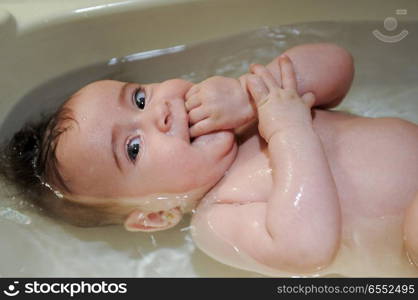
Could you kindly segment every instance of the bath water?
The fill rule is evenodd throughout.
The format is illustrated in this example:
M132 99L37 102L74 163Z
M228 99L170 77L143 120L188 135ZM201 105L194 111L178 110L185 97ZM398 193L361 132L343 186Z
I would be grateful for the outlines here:
M197 82L214 75L237 77L247 71L250 63L267 63L288 48L299 44L315 42L334 42L348 49L354 55L356 70L355 79L351 90L341 105L335 109L370 117L392 116L418 123L418 62L416 56L418 44L410 35L397 43L386 43L377 39L371 31L382 28L382 24L374 22L350 23L321 23L315 23L263 28L233 36L191 45L181 45L140 53L128 54L124 57L111 57L105 62L66 74L41 86L29 95L25 95L5 121L10 120L28 107L34 107L33 118L39 114L35 107L56 107L70 95L84 85L92 81L106 78L143 83L156 82L177 77ZM151 234L126 232L122 226L114 226L85 229L72 226L40 216L35 208L13 195L13 190L1 183L2 197L0 201L0 235L3 239L0 245L0 276L58 276L83 277L87 276L114 277L208 277L212 276L229 277L257 277L261 275L228 267L212 259L196 248L191 238L188 215L177 227L170 230ZM357 228L375 228L376 236L365 236L359 231L353 230L352 239L343 241L339 258L329 272L329 276L418 276L418 272L409 264L403 252L400 236L401 217L387 217L361 221ZM368 257L349 251L355 246L361 248L362 240L378 237L383 234L387 237L384 244L378 244ZM409 32L418 32L418 22L403 24ZM3 126L0 130L0 138L10 134L11 128ZM394 255L388 256L385 247L389 247Z

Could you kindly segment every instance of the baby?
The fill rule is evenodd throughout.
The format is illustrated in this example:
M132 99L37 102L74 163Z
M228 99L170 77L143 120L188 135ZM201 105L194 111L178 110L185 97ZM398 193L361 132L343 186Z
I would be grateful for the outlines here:
M177 225L183 214L193 211L192 234L198 246L209 255L229 265L266 274L277 274L281 271L297 274L314 274L333 262L347 233L361 219L400 215L404 218L402 233L408 255L413 263L418 264L418 164L418 125L392 117L375 119L324 110L338 105L349 89L353 76L352 58L344 49L332 44L309 44L292 48L266 66L252 65L249 72L238 79L212 77L198 84L178 79L144 85L107 80L92 83L84 87L64 103L55 114L38 124L31 124L15 135L6 150L8 160L2 163L6 177L20 185L35 202L47 212L79 226L96 226L110 224L123 224L127 230L148 232L167 229Z

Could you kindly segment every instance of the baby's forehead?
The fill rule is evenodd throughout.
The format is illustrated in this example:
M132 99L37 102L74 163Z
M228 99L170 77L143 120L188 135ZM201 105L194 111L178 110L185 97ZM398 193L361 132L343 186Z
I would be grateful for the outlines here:
M112 92L117 93L120 88L126 83L124 82L113 80L99 80L101 81L96 81L88 84L82 87L71 96L69 100L70 101L73 99L85 96L92 96L103 93L104 92Z
M59 139L56 150L56 157L58 164L59 171L72 192L81 195L99 195L108 194L112 188L110 184L112 181L112 176L115 172L110 160L109 150L106 146L107 140L99 137L94 140L90 138L86 132L81 130L75 125L64 132ZM112 185L118 184L114 179Z
M104 181L107 179L105 175L110 173L109 163L110 135L109 136L110 129L109 116L114 108L110 105L106 105L105 101L114 101L114 90L122 83L111 81L102 81L93 83L81 89L70 98L63 106L63 110L67 109L71 111L71 118L65 119L58 125L62 131L57 141L56 154L56 158L59 164L60 172L72 182L71 186L73 186L89 188L88 176L85 176L85 180L79 180L78 174L88 171L92 178L100 179Z
M119 95L121 88L124 84L123 82L108 80L104 80L91 83L83 87L76 92L64 103L63 108L69 108L73 113L74 119L79 121L87 116L85 115L92 115L93 113L98 111L103 104L109 104L115 101Z

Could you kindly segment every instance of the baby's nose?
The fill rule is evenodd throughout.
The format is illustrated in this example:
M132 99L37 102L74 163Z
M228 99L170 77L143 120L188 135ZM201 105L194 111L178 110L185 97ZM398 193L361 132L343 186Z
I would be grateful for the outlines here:
M171 126L171 113L168 106L168 103L164 101L164 102L159 105L155 108L155 122L159 130L165 133L170 130Z

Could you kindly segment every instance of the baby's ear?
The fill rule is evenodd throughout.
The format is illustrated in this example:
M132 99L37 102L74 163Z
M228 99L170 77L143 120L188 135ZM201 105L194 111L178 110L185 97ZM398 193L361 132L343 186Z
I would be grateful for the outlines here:
M164 230L173 227L179 223L182 218L182 214L179 208L174 208L166 211L150 212L146 212L140 209L136 209L129 214L124 223L124 226L126 230L134 232L138 231L149 232Z

